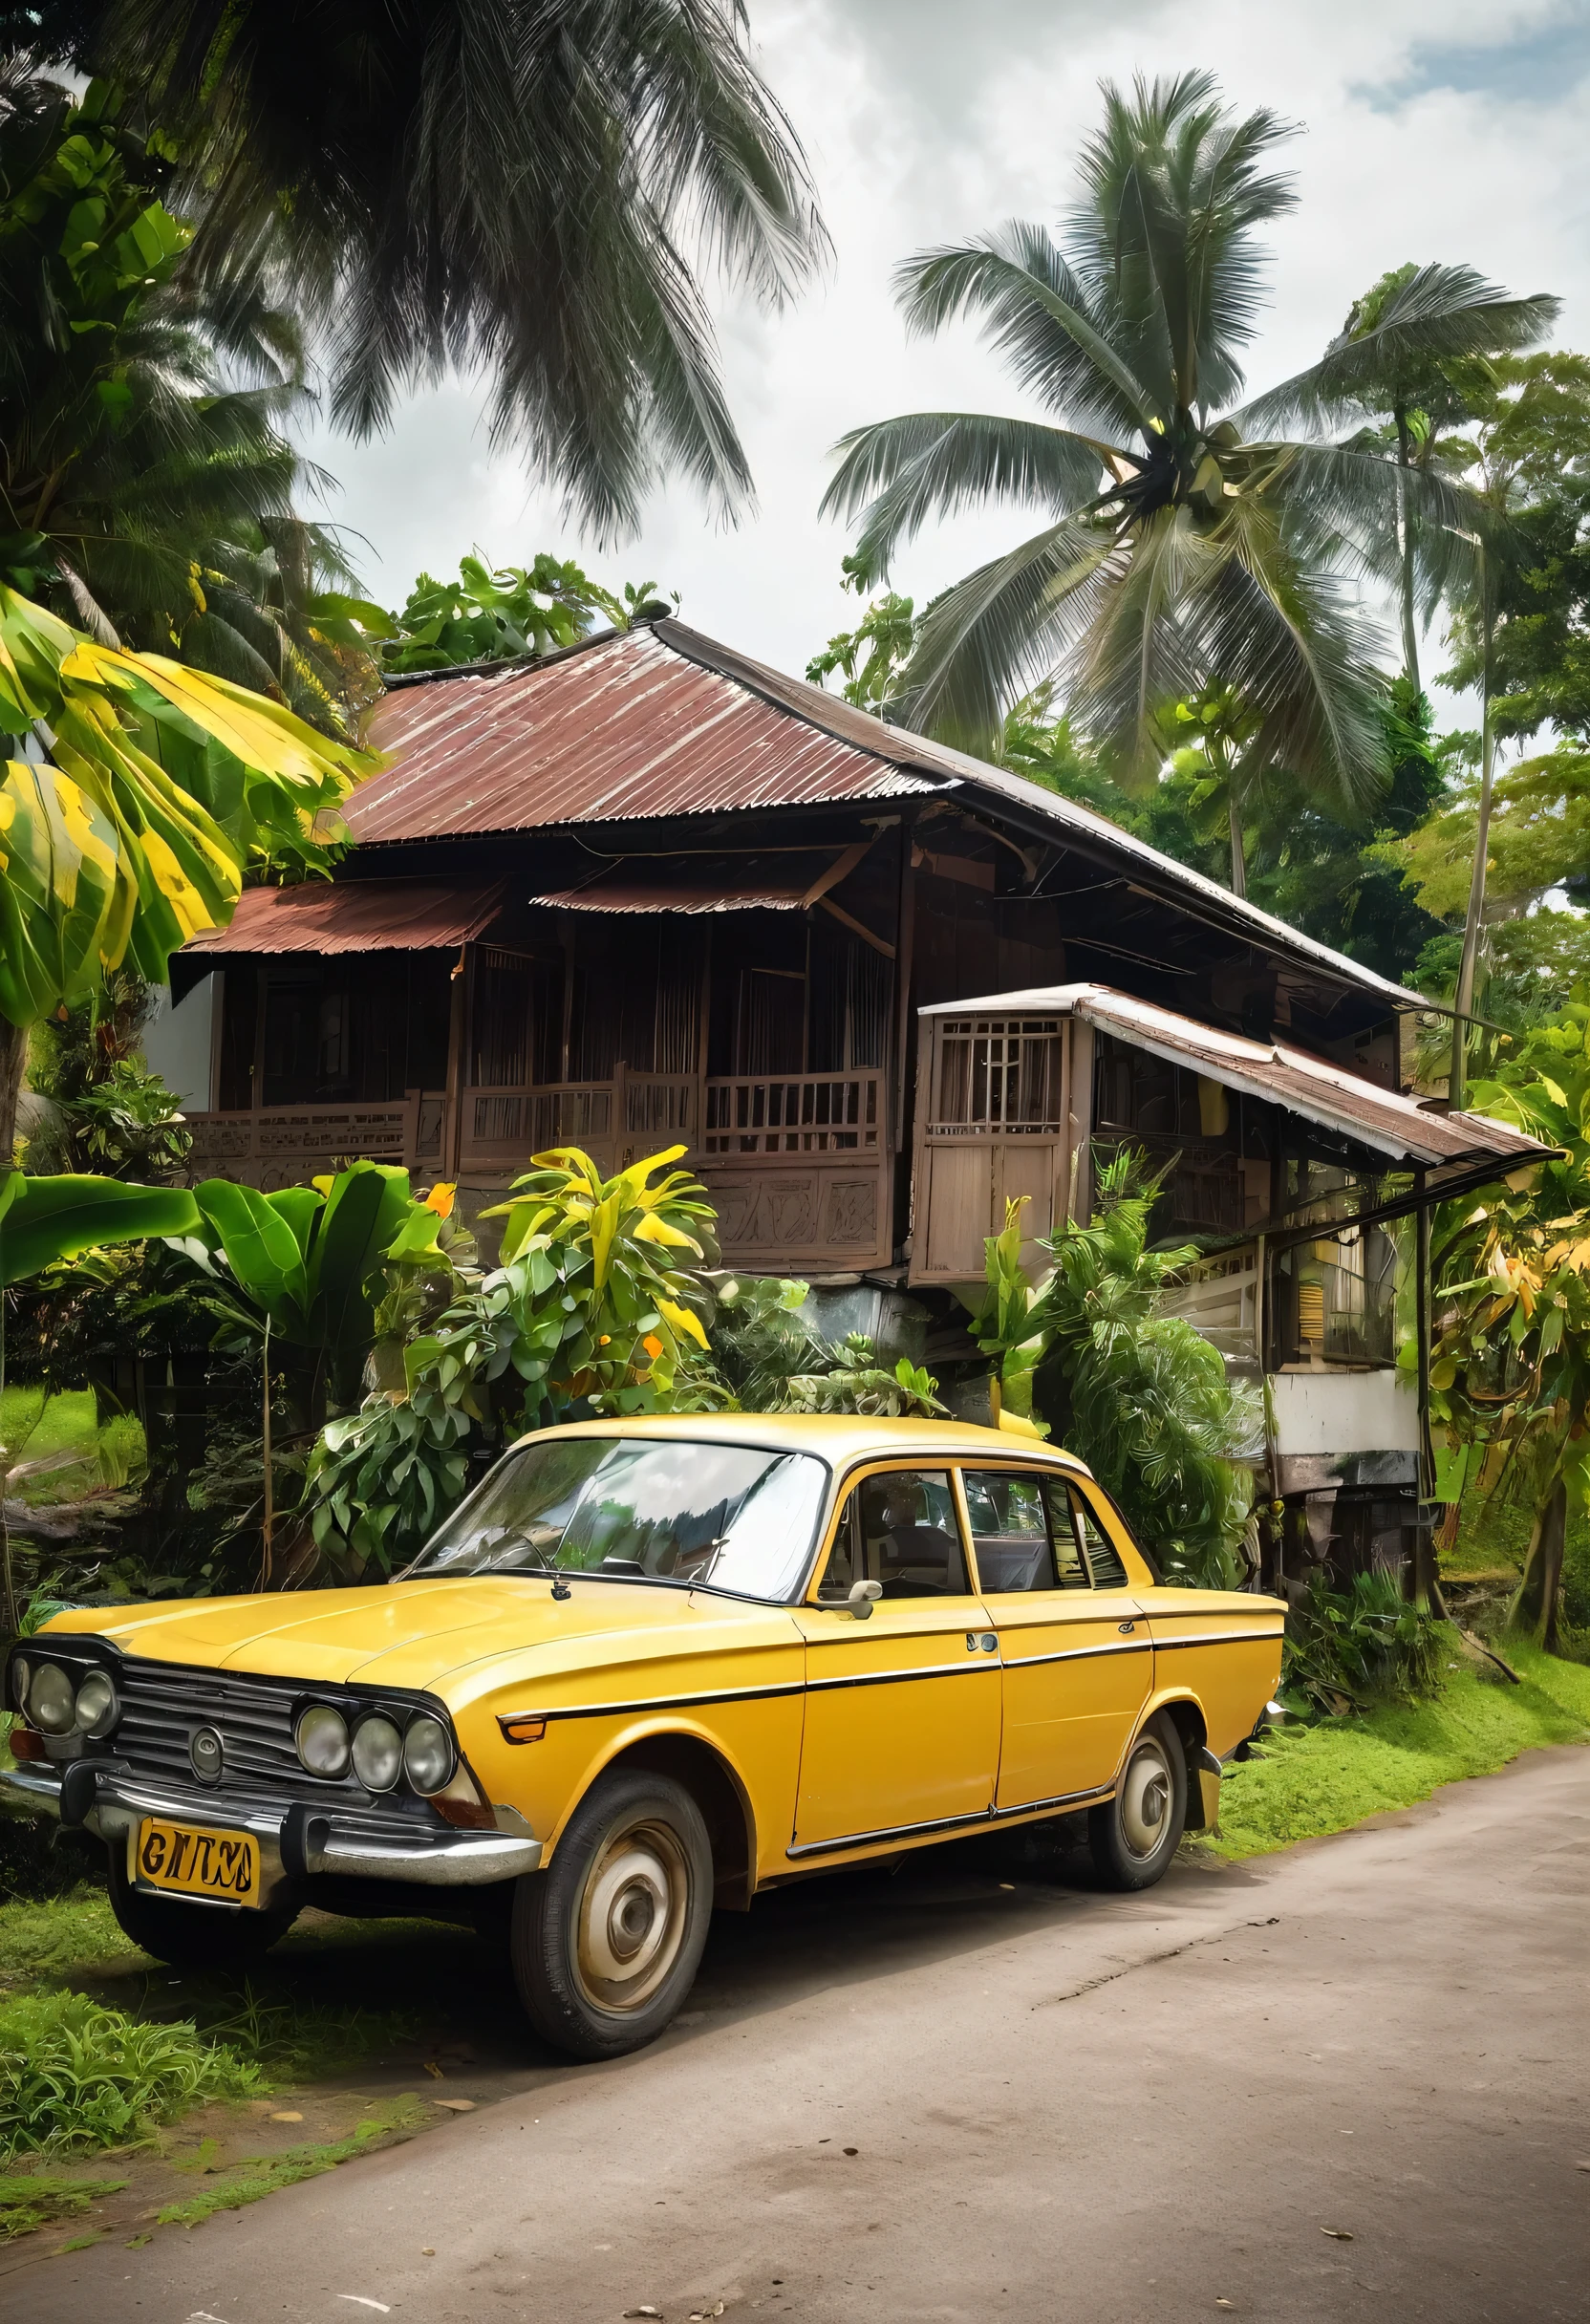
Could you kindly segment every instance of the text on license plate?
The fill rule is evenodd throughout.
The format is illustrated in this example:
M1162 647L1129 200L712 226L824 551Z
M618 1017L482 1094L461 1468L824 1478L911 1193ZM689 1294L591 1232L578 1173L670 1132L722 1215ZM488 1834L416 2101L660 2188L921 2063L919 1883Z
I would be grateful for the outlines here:
M139 1829L136 1861L137 1876L154 1887L253 1906L259 1904L260 1857L258 1842L251 1834L196 1828L154 1818L144 1818Z

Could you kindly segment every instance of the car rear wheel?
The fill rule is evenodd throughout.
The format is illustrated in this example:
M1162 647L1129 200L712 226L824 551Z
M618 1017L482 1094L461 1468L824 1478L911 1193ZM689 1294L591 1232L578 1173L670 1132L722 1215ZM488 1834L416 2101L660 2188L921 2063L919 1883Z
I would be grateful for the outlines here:
M510 1954L520 1996L532 2024L549 2044L586 2061L616 2056L644 2046L663 2031L681 2005L696 1976L711 1916L714 1885L711 1847L702 1815L685 1787L663 1775L618 1772L597 1783L573 1814L548 1869L520 1879L514 1904Z
M1107 1886L1128 1891L1145 1888L1161 1879L1179 1844L1185 1824L1187 1774L1185 1751L1174 1728L1163 1715L1150 1719L1131 1746L1114 1797L1089 1813L1089 1841L1096 1869Z
M288 1930L296 1917L296 1907L267 1910L189 1902L150 1892L128 1880L125 1844L118 1840L109 1847L109 1894L113 1912L125 1935L139 1947L172 1966L194 1969L241 1969L253 1966Z

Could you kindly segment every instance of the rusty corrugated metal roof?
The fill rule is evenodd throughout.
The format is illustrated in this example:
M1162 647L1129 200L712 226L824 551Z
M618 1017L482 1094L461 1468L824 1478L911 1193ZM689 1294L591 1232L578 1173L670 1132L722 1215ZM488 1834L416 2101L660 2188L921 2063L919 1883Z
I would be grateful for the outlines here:
M344 810L351 831L362 842L387 841L837 801L883 800L930 792L938 785L798 718L676 650L649 626L533 664L483 671L395 690L377 706L369 740L396 763L359 786Z
M1413 1100L1281 1041L1263 1042L1221 1030L1099 984L1076 983L935 1004L918 1012L931 1017L1050 1013L1073 1015L1171 1063L1186 1065L1226 1087L1279 1104L1319 1127L1350 1138L1398 1161L1426 1169L1489 1159L1509 1170L1542 1158L1554 1151L1512 1128L1481 1115L1426 1110Z
M348 881L333 885L318 881L301 886L246 891L226 930L190 941L186 953L257 955L299 952L321 955L386 949L413 951L450 947L477 937L497 915L503 899L503 882L486 889L461 889L430 881Z
M1421 999L1166 856L1105 818L1038 784L878 720L814 685L787 677L670 618L592 639L542 659L399 681L374 714L369 740L395 762L357 789L345 810L350 828L363 842L398 842L515 829L959 792L975 807L978 795L1120 864L1135 887L1233 937L1406 1011Z

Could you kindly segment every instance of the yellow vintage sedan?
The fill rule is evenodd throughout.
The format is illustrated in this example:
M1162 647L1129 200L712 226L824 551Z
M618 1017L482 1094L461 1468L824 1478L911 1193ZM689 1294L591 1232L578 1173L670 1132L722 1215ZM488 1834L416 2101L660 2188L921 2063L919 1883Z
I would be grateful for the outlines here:
M167 1962L244 1962L279 1937L306 1904L351 1915L438 1913L505 1932L524 2006L545 2038L578 2058L614 2056L655 2037L681 2005L696 1973L710 1916L784 1882L957 1836L1077 1814L1107 1884L1140 1889L1161 1877L1184 1830L1214 1825L1222 1763L1260 1723L1278 1677L1284 1605L1264 1596L1165 1587L1087 1470L1061 1451L983 1428L928 1422L739 1415L587 1423L541 1431L511 1450L390 1586L69 1611L11 1651L7 1700L20 1713L7 1792L107 1842L112 1903L128 1936Z

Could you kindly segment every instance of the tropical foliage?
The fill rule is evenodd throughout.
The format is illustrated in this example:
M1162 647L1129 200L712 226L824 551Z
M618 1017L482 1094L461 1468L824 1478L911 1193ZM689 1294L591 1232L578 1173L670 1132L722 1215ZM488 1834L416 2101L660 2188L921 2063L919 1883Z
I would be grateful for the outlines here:
M577 563L541 552L529 567L490 568L478 554L462 558L457 582L438 582L421 572L403 607L389 619L380 652L383 669L399 674L539 655L578 643L601 617L617 630L627 630L634 619L668 613L673 609L651 583L626 584L620 596L590 579Z
M1376 1697L1431 1695L1438 1689L1444 1644L1451 1635L1429 1610L1407 1597L1397 1575L1375 1571L1354 1575L1345 1589L1332 1588L1322 1573L1315 1572L1301 1600L1288 1612L1280 1694L1284 1708L1298 1715L1339 1717L1364 1710Z
M1254 230L1292 206L1291 188L1266 165L1285 127L1268 111L1236 119L1222 108L1208 74L1106 92L1106 120L1082 152L1083 198L1061 243L1038 226L1011 225L968 246L922 253L900 270L900 299L913 328L935 333L962 313L978 314L1022 387L1048 408L1052 421L928 412L862 428L846 438L826 507L861 518L857 561L874 578L929 516L1007 500L1043 509L1043 528L948 591L923 618L906 678L908 721L988 750L1011 701L1057 674L1083 731L1111 745L1124 771L1150 771L1158 749L1153 719L1164 703L1219 684L1239 696L1252 727L1244 736L1243 785L1278 764L1350 814L1364 809L1385 779L1371 637L1337 571L1340 536L1390 525L1398 485L1376 455L1254 437L1243 429L1240 355L1256 325L1260 269ZM1419 480L1431 525L1451 524L1458 497L1435 480Z
M316 1544L339 1571L390 1570L415 1553L436 1522L466 1490L471 1452L492 1452L523 1431L574 1416L628 1414L663 1408L694 1353L707 1347L703 1295L689 1270L715 1254L710 1206L698 1182L671 1167L684 1151L677 1147L605 1180L589 1156L572 1148L543 1155L514 1188L511 1201L483 1216L504 1218L499 1266L481 1280L462 1282L433 1323L376 1353L381 1386L354 1415L329 1424L312 1463L310 1514Z
M1158 1186L1128 1149L1099 1167L1094 1216L1085 1228L1073 1221L1042 1244L1054 1270L1013 1328L1042 1343L1034 1407L1067 1449L1081 1456L1118 1503L1134 1532L1154 1552L1167 1578L1231 1587L1243 1576L1236 1554L1250 1524L1253 1463L1261 1456L1261 1418L1254 1392L1228 1383L1220 1354L1187 1321L1165 1311L1164 1296L1173 1276L1196 1255L1193 1249L1150 1249L1150 1222Z
M1444 1215L1434 1254L1433 1301L1437 1328L1430 1371L1433 1413L1462 1455L1462 1473L1483 1495L1520 1497L1533 1513L1532 1534L1511 1621L1549 1648L1558 1643L1564 1541L1568 1523L1590 1508L1590 996L1580 996L1555 1022L1537 1027L1470 1088L1473 1105L1562 1150L1557 1158Z
M159 121L178 159L173 205L199 225L183 272L210 290L279 285L323 357L335 420L366 434L386 424L400 388L438 377L446 365L485 372L492 436L518 443L596 529L631 523L659 470L683 472L727 507L746 499L749 473L721 392L710 322L688 258L693 249L764 300L780 301L802 276L821 241L803 157L786 121L750 62L743 8L655 0L50 0L23 16L21 45L121 84Z
M139 656L102 645L0 584L0 725L16 746L0 785L0 1013L10 1029L10 1074L0 1071L0 1155L10 1153L25 1026L95 992L106 973L129 961L148 982L164 981L169 957L194 935L227 923L249 867L325 872L342 829L336 807L370 760L315 733L281 705L161 656Z

